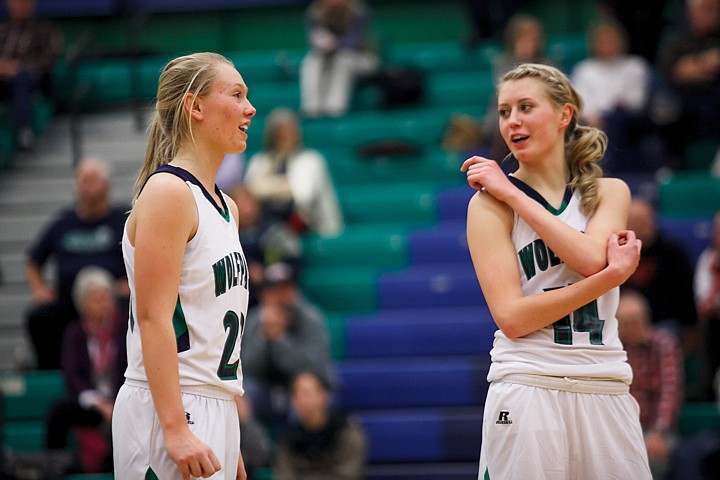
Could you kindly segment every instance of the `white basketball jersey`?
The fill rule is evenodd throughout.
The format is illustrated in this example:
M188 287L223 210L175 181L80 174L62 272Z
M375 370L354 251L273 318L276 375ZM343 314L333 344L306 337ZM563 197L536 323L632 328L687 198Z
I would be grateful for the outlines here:
M618 337L617 320L615 316L619 299L619 287L609 292L551 325L514 340L508 338L498 329L495 335L491 356L492 362L488 376L489 381L497 380L508 374L531 374L620 380L629 384L632 379L632 370L626 360L626 354ZM521 217L515 213L512 241L516 249L523 293L527 296L570 285L584 278L561 261ZM532 198L540 203L562 221L579 231L585 231L589 218L580 211L580 193L567 191L561 209L555 210L533 189L514 177L509 177L514 184Z
M225 389L234 394L243 394L240 347L248 306L248 267L239 239L237 225L227 206L224 194L217 190L222 200L222 212L201 184L187 171L166 164L155 172L169 172L185 180L195 198L199 221L196 235L187 243L182 264L177 303L172 320L177 342L180 386L210 385ZM136 315L134 261L134 249L128 240L126 231L123 237L122 246L131 294L129 326L127 335L128 365L125 376L130 380L147 381L142 355L140 331L135 321Z

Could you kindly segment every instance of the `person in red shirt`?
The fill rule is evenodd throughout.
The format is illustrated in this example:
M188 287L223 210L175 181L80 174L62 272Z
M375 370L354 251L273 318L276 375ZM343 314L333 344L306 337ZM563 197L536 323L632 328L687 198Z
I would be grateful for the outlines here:
M643 429L651 469L654 478L662 478L668 468L677 440L676 425L683 398L683 384L682 355L677 339L666 329L653 326L648 301L640 292L630 289L622 291L616 316L619 324L619 335L627 352L629 362L633 370L633 380L629 391L639 404L641 425Z

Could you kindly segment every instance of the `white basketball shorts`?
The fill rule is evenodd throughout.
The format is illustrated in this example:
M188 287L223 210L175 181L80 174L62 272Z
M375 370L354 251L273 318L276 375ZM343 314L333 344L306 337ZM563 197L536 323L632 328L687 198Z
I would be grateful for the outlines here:
M586 380L530 375L512 375L490 385L484 409L482 439L478 480L578 480L604 480L609 478L641 480L651 480L646 450L639 420L639 406L623 382Z
M121 388L117 397L113 414L112 429L115 480L145 480L158 479L163 480L182 479L180 471L167 454L163 435L149 389L146 384L135 382L126 382ZM232 394L210 387L181 387L182 401L185 409L187 422L192 433L211 448L221 463L221 470L211 477L214 480L235 480L240 452L240 436L237 410Z

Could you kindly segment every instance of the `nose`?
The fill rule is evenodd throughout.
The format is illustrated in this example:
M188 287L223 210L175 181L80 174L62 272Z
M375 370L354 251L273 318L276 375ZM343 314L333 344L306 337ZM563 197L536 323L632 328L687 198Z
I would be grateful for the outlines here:
M247 102L247 106L245 110L245 114L249 117L251 117L255 116L256 112L257 112L256 109L248 99Z
M518 110L513 108L508 116L508 123L513 125L517 125L521 122L520 121L518 114Z

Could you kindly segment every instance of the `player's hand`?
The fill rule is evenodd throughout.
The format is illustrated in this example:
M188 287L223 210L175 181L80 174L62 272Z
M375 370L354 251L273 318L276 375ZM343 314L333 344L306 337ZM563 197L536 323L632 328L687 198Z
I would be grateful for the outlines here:
M468 184L473 188L477 190L485 190L498 200L505 202L509 198L510 194L517 189L509 180L496 161L478 156L473 156L464 161L461 167L461 172L466 172Z
M611 268L617 277L618 285L624 283L634 272L638 266L642 244L641 240L637 239L633 231L626 230L611 234L608 239L607 252L608 268Z
M221 469L221 465L211 448L201 441L188 430L183 431L175 434L165 434L165 441L168 454L171 459L177 466L182 476L183 480L190 480L190 477L199 478L209 478Z
M241 453L239 456L238 462L238 466L237 471L236 480L247 480L247 474L244 465L244 461Z

